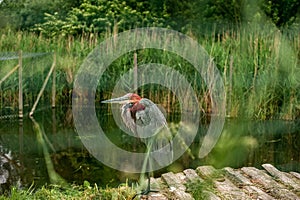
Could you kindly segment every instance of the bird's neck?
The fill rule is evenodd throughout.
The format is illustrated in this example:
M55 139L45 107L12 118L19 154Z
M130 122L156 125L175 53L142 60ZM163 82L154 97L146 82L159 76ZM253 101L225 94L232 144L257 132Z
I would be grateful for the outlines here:
M135 120L136 120L136 113L140 111L145 109L145 106L141 104L138 102L137 102L130 108L129 108L131 113L131 117Z

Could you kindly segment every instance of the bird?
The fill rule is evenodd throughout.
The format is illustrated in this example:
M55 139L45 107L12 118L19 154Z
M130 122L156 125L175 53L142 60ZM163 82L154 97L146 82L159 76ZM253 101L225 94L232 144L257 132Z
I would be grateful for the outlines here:
M101 103L117 103L121 105L121 112L120 112L122 120L126 127L132 132L134 136L141 140L145 144L147 148L147 152L144 163L142 171L146 172L146 168L148 168L147 172L148 183L146 189L139 194L141 195L147 195L151 192L159 192L155 190L151 190L150 185L150 173L152 164L157 164L162 167L165 167L173 162L173 149L172 134L168 127L166 119L164 115L157 105L150 100L146 98L141 98L138 94L134 93L128 93L124 95L124 96L107 100L101 101ZM153 159L150 159L150 153L152 153L151 155ZM157 163L151 163L151 161L155 162Z

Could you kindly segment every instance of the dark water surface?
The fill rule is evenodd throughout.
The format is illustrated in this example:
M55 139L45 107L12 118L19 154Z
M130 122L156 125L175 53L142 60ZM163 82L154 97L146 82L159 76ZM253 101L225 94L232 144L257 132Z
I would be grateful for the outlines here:
M170 171L177 172L187 168L195 168L200 165L212 165L217 168L228 166L236 168L244 166L254 166L259 168L262 163L270 163L284 171L295 171L300 172L300 122L275 120L269 121L251 121L232 119L227 119L221 136L217 144L211 153L203 159L197 159L197 157L201 141L206 132L207 124L203 123L200 127L199 132L193 144L190 146L191 152L185 154L173 164L161 170L155 172L155 176L159 176L162 172ZM37 112L34 116L35 121L39 124L44 133L42 137L56 172L68 182L80 184L85 180L103 187L108 186L114 187L127 180L130 183L137 181L140 174L132 174L124 173L107 167L90 155L82 143L73 125L72 113L71 108L65 108L48 109ZM39 141L36 133L33 128L33 123L30 118L26 117L21 121L17 119L4 119L0 120L0 189L1 193L10 188L11 184L18 187L28 187L33 183L38 187L50 182L47 166L45 160L45 149ZM97 114L100 124L107 131L106 135L117 145L125 149L136 148L136 146L144 146L133 138L120 131L114 121L113 117L104 113L100 110ZM169 126L175 126L179 118L175 115L168 117Z

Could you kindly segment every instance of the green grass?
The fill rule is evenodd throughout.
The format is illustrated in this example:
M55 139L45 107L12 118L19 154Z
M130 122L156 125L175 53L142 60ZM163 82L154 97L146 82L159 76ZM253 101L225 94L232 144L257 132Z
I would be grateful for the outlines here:
M27 189L28 190L12 188L9 194L4 195L0 196L0 200L12 199L13 200L22 200L22 199L26 200L45 199L49 200L64 199L76 200L83 199L94 199L109 200L113 199L120 200L128 200L133 198L136 192L132 188L125 184L116 188L98 188L97 185L92 186L86 181L82 186L74 185L67 187L63 187L56 185L52 185L44 186L40 188L35 190L31 188Z
M203 182L197 181L195 182L194 182L187 184L188 192L192 195L194 199L200 200L204 200L209 198L207 191L208 192L216 192L214 188L214 185L212 181L207 181Z
M188 34L200 43L212 57L222 76L225 85L226 95L226 112L228 117L240 117L254 119L283 119L292 120L300 117L300 96L299 92L300 80L300 66L299 62L300 50L300 37L298 33L290 34L282 33L275 29L251 28L239 28L204 34L193 35L190 31ZM105 39L110 34L84 34L80 36L59 36L55 38L48 38L28 32L14 32L8 29L0 32L1 52L15 52L21 50L25 52L55 52L57 56L57 104L71 104L72 85L77 71L84 59L99 43ZM172 67L186 76L197 94L202 111L209 113L211 108L210 94L201 78L188 62L171 53L150 49L138 50L138 64L153 62L161 63ZM52 63L52 54L46 56L28 59L24 59L24 103L30 107L33 103L48 71ZM96 99L108 99L113 88L120 75L128 71L133 65L133 51L117 59L104 74L99 84ZM1 109L6 107L17 108L17 96L18 90L17 73L15 73L1 85L0 100ZM159 102L166 107L167 112L178 103L171 92L157 86L150 85L139 89L140 94ZM17 60L1 61L0 79L13 67L17 64ZM42 100L46 103L50 101L51 89L51 79Z
M219 171L216 171L208 177L205 178L205 180L195 180L186 184L187 188L187 192L188 192L192 195L194 199L201 200L209 199L211 198L211 194L218 194L220 195L215 186L214 180L215 181L219 179L221 180L224 179L224 175Z

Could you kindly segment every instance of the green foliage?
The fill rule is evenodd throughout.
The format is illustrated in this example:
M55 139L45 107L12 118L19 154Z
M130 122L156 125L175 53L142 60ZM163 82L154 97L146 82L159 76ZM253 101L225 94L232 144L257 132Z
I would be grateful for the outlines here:
M117 0L108 1L104 0L84 0L80 6L72 8L65 17L56 12L53 14L45 13L45 23L37 24L35 30L41 31L41 32L51 36L57 35L62 33L66 35L71 34L76 34L84 32L104 32L108 29L113 27L117 27L120 31L136 27L153 25L151 26L160 26L163 24L164 20L162 15L158 15L147 10L146 7L148 6L146 2L136 2L130 6L125 1Z
M184 1L176 0L154 0L150 1L134 0L78 0L74 1L70 0L65 1L61 0L48 1L44 0L39 1L21 0L3 0L0 4L0 27L8 26L15 29L31 29L38 30L51 36L56 35L60 32L67 34L80 34L83 32L105 32L107 28L111 28L116 25L121 31L131 28L143 26L169 26L177 30L185 31L191 29L201 31L203 25L210 26L214 24L226 25L246 23L253 20L261 19L265 20L268 18L278 27L285 27L291 25L299 19L300 15L300 2L297 0L285 0L281 1L271 0L199 0L195 1L191 0Z
M295 21L298 16L299 19L300 15L300 1L298 0L288 0L274 1L264 0L263 9L268 17L270 17L277 27L287 27L285 26L290 25Z
M75 7L78 6L81 0L71 1L73 0L66 0L68 1L60 0L49 1L45 0L12 0L14 1L7 0L3 0L0 6L0 16L4 17L0 22L0 27L8 26L15 29L27 29L34 26L36 24L45 22L44 13L53 13L57 10L59 10L61 15L65 16L68 11L71 7Z
M0 196L0 200L6 200L10 199L17 200L25 200L45 199L49 200L64 199L74 199L72 200L81 199L101 199L105 200L116 199L132 199L135 193L134 189L125 184L116 188L99 188L95 184L92 188L86 180L85 185L81 186L75 185L67 187L63 187L56 185L44 186L40 188L35 191L27 190L29 191L23 190L19 190L13 187L9 196Z
M300 1L296 0L286 0L282 1L270 0L200 0L194 1L190 0L186 1L172 0L167 0L167 11L173 21L172 26L173 28L180 29L189 27L194 31L203 32L203 26L210 26L219 25L222 29L224 28L231 29L228 26L234 25L247 24L251 22L263 23L267 21L271 21L279 28L292 25L300 16Z
M205 7L203 14L204 19L208 21L209 22L214 22L221 23L219 22L226 23L233 23L237 24L241 22L243 13L243 0L221 0L209 1L205 0L201 2L201 4L206 6Z

